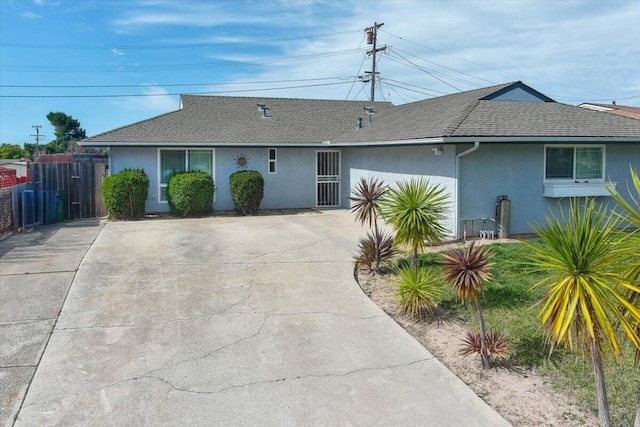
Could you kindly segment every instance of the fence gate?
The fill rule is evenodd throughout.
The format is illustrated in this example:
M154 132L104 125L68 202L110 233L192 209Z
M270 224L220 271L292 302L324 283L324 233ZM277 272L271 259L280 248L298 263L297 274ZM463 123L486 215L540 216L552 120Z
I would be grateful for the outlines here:
M323 207L340 206L340 151L317 151L317 193L316 198L318 207Z

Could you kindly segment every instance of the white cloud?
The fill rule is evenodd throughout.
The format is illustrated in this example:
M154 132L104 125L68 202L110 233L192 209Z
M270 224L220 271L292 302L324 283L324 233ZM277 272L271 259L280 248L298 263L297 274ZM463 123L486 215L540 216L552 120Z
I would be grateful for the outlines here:
M41 6L44 5L44 0L33 0L33 2L37 5Z
M121 56L125 55L123 51L116 48L112 48L111 51L114 55Z
M42 15L37 14L29 11L26 11L21 13L21 16L28 19L37 19L42 18Z
M160 112L164 112L177 109L179 105L178 97L174 95L169 95L168 91L162 87L152 83L142 89L140 96L131 96L120 98L115 98L113 104L123 109L131 111L146 111L150 114L154 114Z

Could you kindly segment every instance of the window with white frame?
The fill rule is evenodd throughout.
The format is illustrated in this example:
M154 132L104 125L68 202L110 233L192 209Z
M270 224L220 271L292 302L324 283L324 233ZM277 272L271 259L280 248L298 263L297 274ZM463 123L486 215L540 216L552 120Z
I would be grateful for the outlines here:
M277 152L275 148L272 148L268 149L268 173L271 174L276 174L277 172Z
M574 146L545 146L545 180L559 180L579 182L586 182L590 180L604 180L604 159L605 151L604 146L584 146L578 145Z
M213 150L171 149L161 149L159 152L159 188L159 202L167 202L167 185L170 178L174 173L188 171L197 171L204 172L213 176Z

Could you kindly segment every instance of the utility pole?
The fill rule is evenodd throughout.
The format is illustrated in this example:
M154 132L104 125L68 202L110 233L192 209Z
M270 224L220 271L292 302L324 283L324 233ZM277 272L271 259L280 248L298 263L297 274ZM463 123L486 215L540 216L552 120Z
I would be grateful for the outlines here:
M373 44L372 49L367 51L367 54L372 54L372 71L370 72L365 71L365 73L371 74L371 90L370 101L375 101L375 81L377 72L376 71L376 52L385 50L387 46L385 45L379 48L376 47L377 39L377 29L384 25L384 23L380 23L374 22L374 26L369 27L364 30L367 34L367 44Z
M41 136L45 136L44 135L40 135L40 128L43 126L39 125L32 125L32 129L33 127L35 130L35 134L33 134L30 136L36 137L36 144L39 148L39 141Z

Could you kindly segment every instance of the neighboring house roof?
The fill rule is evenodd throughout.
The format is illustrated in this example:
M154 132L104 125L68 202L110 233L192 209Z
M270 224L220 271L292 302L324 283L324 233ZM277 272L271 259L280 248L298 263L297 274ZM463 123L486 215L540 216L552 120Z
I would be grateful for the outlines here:
M512 138L633 138L640 141L640 122L555 102L520 82L506 84L443 96L393 107L374 117L373 124L366 123L363 129L348 131L332 143L362 143L378 141L403 141L421 139L427 140L487 138L492 138L496 140ZM519 101L513 97L501 96L517 89L524 89L537 96Z
M42 154L37 157L36 163L69 163L73 162L73 155L68 153L58 153L54 154Z
M100 134L81 141L81 145L131 145L131 143L146 145L248 144L301 144L320 143L334 138L351 128L356 128L358 117L367 117L363 108L372 106L377 112L393 106L388 102L377 102L248 97L201 96L183 95L181 99L181 109ZM267 118L258 108L259 103L265 105Z
M579 107L593 110L597 111L606 112L611 114L618 115L631 118L640 119L640 107L636 107L628 106L618 105L614 103L610 104L592 103L584 103L579 105Z

